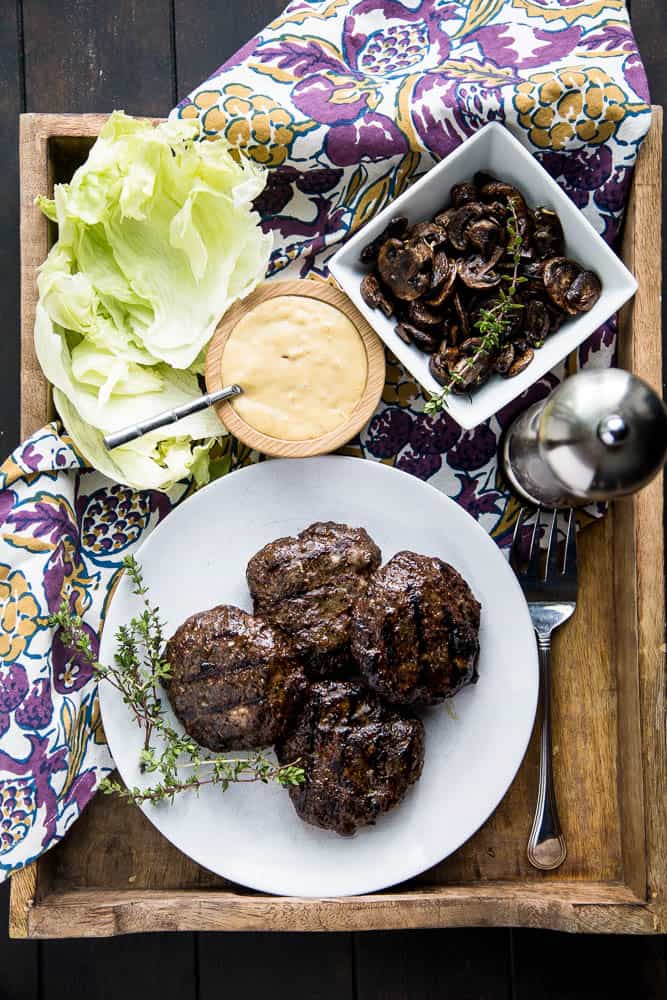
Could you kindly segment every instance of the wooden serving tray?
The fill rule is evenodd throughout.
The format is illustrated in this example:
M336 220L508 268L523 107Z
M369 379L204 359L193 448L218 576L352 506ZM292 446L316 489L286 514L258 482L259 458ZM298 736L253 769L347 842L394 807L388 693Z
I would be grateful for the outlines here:
M201 869L164 840L137 809L105 797L97 796L61 844L12 878L10 927L12 936L38 938L112 935L143 930L351 930L470 925L529 926L574 931L650 933L667 931L667 814L662 481L656 480L638 496L616 503L605 519L582 533L580 544L580 596L577 614L556 636L553 693L557 798L568 845L568 859L557 872L541 873L531 868L525 856L537 786L537 750L535 739L508 794L488 822L452 856L411 882L378 894L344 899L279 898L247 891ZM84 157L102 122L102 116L23 115L21 128L22 292L22 431L27 436L51 416L46 383L35 360L32 342L36 267L44 260L53 232L34 206L35 195L68 178ZM660 390L662 369L660 325L662 109L658 108L636 170L623 247L624 259L639 281L639 292L622 317L621 362Z

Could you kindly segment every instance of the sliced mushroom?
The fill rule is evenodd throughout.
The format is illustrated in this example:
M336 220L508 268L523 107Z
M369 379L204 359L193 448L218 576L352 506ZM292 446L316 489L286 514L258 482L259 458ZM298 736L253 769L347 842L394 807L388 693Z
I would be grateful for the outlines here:
M460 337L464 340L470 336L469 322L467 312L464 307L462 298L458 291L453 295L453 302L456 315L459 323Z
M571 312L566 302L567 292L574 281L582 272L581 267L573 261L561 256L552 258L546 261L543 273L543 279L545 287L552 301L564 311Z
M396 326L396 332L401 339L408 343L412 343L420 350L426 353L432 353L436 351L440 343L441 337L440 333L434 330L432 333L427 332L418 328L407 322L402 322Z
M517 229L522 238L527 237L532 227L531 216L524 198L517 188L503 181L493 179L480 186L480 199L484 202L494 202L500 200L505 200L512 205L517 219Z
M474 357L463 357L455 364L451 372L450 380L452 391L457 394L465 394L472 388L482 384L487 379L491 372L491 358L484 352L480 352Z
M457 261L450 261L445 251L439 250L434 255L431 279L431 295L424 301L430 305L436 307L442 306L453 290L457 274Z
M452 187L451 192L451 199L453 207L458 208L471 201L477 201L479 197L477 189L473 183L467 182L463 182Z
M450 242L455 249L461 252L466 251L468 244L467 230L472 223L484 217L486 213L485 207L478 202L470 202L455 211L448 220L447 227L447 235Z
M493 363L493 371L502 375L506 375L515 360L515 350L514 345L511 343L503 347Z
M532 242L537 258L544 258L562 255L564 248L564 236L562 226L558 215L551 209L541 207L533 210L533 224Z
M429 364L429 370L437 382L443 386L449 383L451 376L451 372L456 364L460 359L460 352L455 348L449 347L444 350L440 350L432 355Z
M419 240L425 242L429 247L434 248L441 246L447 239L446 229L435 222L424 221L416 224L407 232L406 242L412 243Z
M523 320L523 327L524 333L529 343L534 347L540 347L550 332L552 319L548 308L542 301L536 299L529 301L526 305Z
M418 328L429 332L436 328L442 327L442 315L430 308L425 302L417 300L410 302L405 310L405 320L410 324Z
M602 289L599 279L593 272L585 270L575 278L565 295L565 306L568 312L573 315L587 312L593 307L600 297Z
M435 216L433 221L448 232L449 223L456 211L455 207L451 207L440 212Z
M476 336L474 337L470 337L463 341L459 348L461 352L466 355L472 355L477 349L481 347L483 342L481 337Z
M511 378L523 372L534 359L534 352L531 348L527 348L523 353L519 355L506 372L506 377Z
M469 288L475 290L483 290L497 287L501 281L501 276L491 269L489 263L479 256L459 259L457 266L458 274L462 282Z
M368 273L362 280L360 288L360 293L365 303L371 308L378 308L383 312L385 316L390 317L393 313L393 307L383 291L381 287L377 276L373 273Z
M470 224L466 231L466 237L470 246L474 248L485 258L491 257L500 246L502 256L504 246L503 229L498 223L487 218L482 218Z
M389 238L401 238L407 230L408 226L408 220L404 217L394 217L388 224L381 234L363 248L360 254L360 261L365 264L375 264L381 247Z
M393 238L386 241L380 249L378 256L378 270L383 283L399 299L407 301L415 300L428 290L430 283L430 266L432 262L432 253L425 243L420 242L409 246Z

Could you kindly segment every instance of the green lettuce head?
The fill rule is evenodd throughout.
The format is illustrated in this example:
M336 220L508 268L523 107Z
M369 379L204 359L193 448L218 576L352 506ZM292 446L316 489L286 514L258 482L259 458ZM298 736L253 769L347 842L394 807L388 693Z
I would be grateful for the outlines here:
M39 362L54 388L54 400L68 433L89 463L111 477L132 487L165 489L178 480L194 474L198 483L206 482L211 439L226 433L213 410L203 411L110 452L102 444L103 435L199 396L202 353L229 304L249 293L264 276L272 243L271 236L263 233L251 204L265 185L265 171L248 160L234 158L223 140L200 142L198 122L181 120L155 126L115 111L104 126L85 163L75 173L70 184L56 185L53 200L38 199L43 212L58 224L59 238L39 272L35 340Z

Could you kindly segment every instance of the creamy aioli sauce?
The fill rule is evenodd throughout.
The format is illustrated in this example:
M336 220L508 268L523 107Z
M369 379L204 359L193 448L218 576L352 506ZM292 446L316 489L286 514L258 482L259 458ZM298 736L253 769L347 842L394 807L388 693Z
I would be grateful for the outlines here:
M303 296L276 296L258 305L243 316L231 332L222 356L222 378L225 385L239 383L245 392L231 403L245 423L266 435L287 440L306 440L318 437L340 426L351 414L363 394L367 376L367 360L364 345L354 324L344 313L330 304Z

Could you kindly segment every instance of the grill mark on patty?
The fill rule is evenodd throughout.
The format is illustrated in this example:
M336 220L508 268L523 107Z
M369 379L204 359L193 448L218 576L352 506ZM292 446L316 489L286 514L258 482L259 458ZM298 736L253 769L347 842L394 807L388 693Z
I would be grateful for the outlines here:
M305 695L306 680L296 651L288 638L275 628L237 608L224 605L193 616L181 626L167 644L166 657L172 668L172 676L166 687L176 714L190 735L204 746L214 750L253 749L270 745L280 736Z

